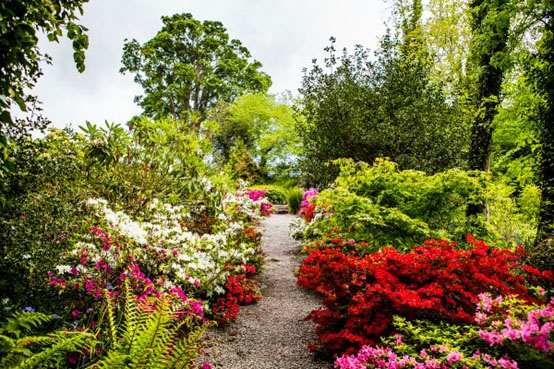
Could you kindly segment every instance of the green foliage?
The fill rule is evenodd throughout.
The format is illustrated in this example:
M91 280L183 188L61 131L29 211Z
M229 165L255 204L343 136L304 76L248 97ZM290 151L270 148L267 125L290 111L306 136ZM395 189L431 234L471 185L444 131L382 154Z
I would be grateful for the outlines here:
M426 10L430 13L423 26L423 32L430 51L435 58L433 67L431 71L431 79L439 82L443 85L446 95L458 100L464 100L467 89L467 80L464 68L467 64L467 56L469 52L469 45L471 36L469 20L470 16L468 1L452 0L429 0Z
M0 368L26 369L37 368L58 368L67 366L67 355L73 353L80 353L86 350L90 350L97 342L94 334L87 330L79 331L57 330L44 335L36 335L38 327L52 320L51 316L39 313L24 312L15 314L4 323L0 329Z
M543 265L552 267L554 260L554 72L554 4L552 0L539 1L537 18L540 25L540 39L537 44L537 50L535 54L532 77L535 83L536 91L544 100L544 104L540 107L539 126L542 158L540 167L542 200L540 210L537 240L537 245L541 247L541 252L536 254L536 259L546 261Z
M104 129L88 123L86 127L81 127L87 136L87 141L84 148L85 152L88 179L94 186L94 195L120 205L131 214L142 211L146 205L156 198L170 198L192 206L207 201L214 203L218 199L207 199L203 196L198 198L198 189L204 186L199 182L200 175L206 171L204 157L211 149L209 141L198 134L187 132L183 122L171 120L152 121L146 118L135 118L129 122L130 132L120 126L107 124Z
M492 161L491 170L494 175L502 178L521 192L527 185L538 184L539 180L540 145L538 133L537 114L542 101L541 97L534 92L529 79L522 75L520 71L516 71L509 76L503 85L503 90L506 95L494 122Z
M30 305L47 307L56 302L46 294L44 281L47 273L59 260L57 255L69 247L73 234L84 231L86 216L83 205L88 193L82 169L84 165L83 160L82 141L76 137L72 139L69 132L54 130L42 140L26 139L14 151L12 159L19 171L10 173L6 178L6 186L3 194L6 200L0 207L0 281L0 295L6 298L17 299L21 307ZM2 299L3 308L8 307L14 302ZM2 309L0 315L7 313Z
M239 141L231 153L229 160L226 164L226 172L234 179L240 179L250 183L262 183L266 177L266 175L252 156L247 150L245 146Z
M107 332L104 336L104 356L99 360L89 367L110 369L117 368L193 368L193 362L200 354L200 339L210 324L206 323L202 324L194 321L195 317L191 315L186 315L179 311L181 305L171 300L168 296L164 295L148 304L138 307L134 297L127 284L125 300L120 309L116 310L112 299L108 299L105 311L106 320L108 324Z
M226 163L230 158L231 152L240 141L252 156L256 158L261 168L271 177L275 177L285 170L290 171L296 169L296 163L300 148L300 141L294 129L295 123L294 111L290 104L291 97L286 95L282 99L278 99L274 96L265 94L244 94L231 104L220 104L211 116L217 127L216 133L213 135L214 149L217 156L221 162Z
M264 197L266 199L271 203L275 205L279 204L279 205L287 203L287 189L277 185L259 185L251 187L251 189L260 190L266 190Z
M351 55L345 50L339 58L332 45L326 49L330 54L325 66L332 71L327 73L321 66L314 64L311 70L304 74L301 90L302 98L300 109L306 120L298 123L298 133L303 141L305 154L303 169L309 185L328 182L337 172L323 165L327 162L339 158L351 158L358 161L371 162L379 157L390 157L403 169L415 169L434 172L462 164L466 141L466 126L460 121L459 106L446 102L439 84L431 82L429 59L424 49L406 44L388 35L382 39L380 47L375 54L375 61L369 61L367 50L359 46Z
M11 112L13 105L18 106L21 111L27 111L28 106L34 108L36 98L29 96L26 91L34 86L42 73L39 62L44 61L51 63L50 57L41 53L38 44L38 33L46 34L48 40L58 42L63 35L64 29L68 39L72 41L74 61L79 72L84 71L84 51L88 46L88 38L85 33L86 28L75 23L84 3L89 0L54 0L47 2L41 2L25 0L5 0L0 5L0 74L0 184L5 173L14 170L15 166L8 158L11 152L9 148L7 130L23 123L12 119ZM40 127L40 123L35 122L33 126Z
M292 187L288 189L287 194L287 203L289 208L289 212L293 214L298 214L298 211L299 213L301 207L301 203L303 199L303 192L301 188L296 187Z
M540 193L535 185L530 185L524 188L519 197L515 197L515 191L513 187L499 182L495 182L490 185L488 202L489 210L489 237L494 240L500 245L516 246L517 245L530 245L534 242L537 228L540 199Z
M238 40L230 39L226 29L219 21L197 21L189 13L162 17L163 26L156 36L142 45L136 40L126 41L123 52L121 73L129 72L135 75L135 80L144 90L144 95L136 97L136 101L143 109L146 116L156 119L171 117L177 119L192 120L192 129L199 130L201 121L206 117L207 110L219 101L231 102L244 92L265 92L271 84L271 78L259 70L262 65L257 61L250 61L250 53Z
M502 245L507 246L531 241L534 234L533 221L520 213L515 201L510 198L512 189L504 185L494 184L488 176L481 172L470 172L454 169L432 175L428 175L423 172L410 170L399 170L397 165L386 160L377 160L373 166L363 163L354 164L351 160L342 160L335 161L340 167L340 174L330 189L322 192L317 198L318 207L331 215L326 217L321 217L310 227L320 235L324 235L332 229L344 234L344 238L368 242L373 251L389 244L405 250L430 238L440 238L460 241L466 233L471 233L482 239ZM481 215L467 218L465 210L468 204L476 202L489 202L491 206L490 224ZM536 208L528 211L536 214Z
M469 63L471 72L470 79L475 86L470 93L473 102L476 107L473 118L470 148L468 156L468 165L470 169L488 171L490 167L493 128L493 121L497 113L502 98L501 87L505 73L510 64L508 43L511 15L510 0L472 0L470 4L472 37L471 42ZM468 212L473 213L477 212L482 205L469 207Z

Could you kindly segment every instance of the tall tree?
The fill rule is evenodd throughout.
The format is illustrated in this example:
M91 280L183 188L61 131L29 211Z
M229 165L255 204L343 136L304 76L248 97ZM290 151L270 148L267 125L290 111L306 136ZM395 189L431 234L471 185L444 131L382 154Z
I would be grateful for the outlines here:
M431 78L441 82L449 98L457 100L463 100L467 98L466 68L471 34L470 23L469 0L429 0L426 9L429 14L423 26L423 31L426 42L435 59L433 68L431 72Z
M212 137L216 155L223 163L227 162L237 146L242 146L243 150L247 150L257 161L262 171L270 175L275 174L277 167L285 167L292 168L296 161L300 147L300 140L294 129L295 123L294 111L292 107L292 97L285 95L278 99L274 95L262 94L244 94L231 104L222 104L210 114L210 118L216 123L216 132Z
M542 151L541 166L541 181L542 199L540 208L537 244L548 249L548 260L551 264L554 260L554 0L543 0L540 7L539 19L541 26L541 38L537 45L536 58L536 66L534 70L534 78L536 82L537 92L544 98L544 103L540 112L540 130ZM549 268L554 268L550 263Z
M190 13L162 17L163 27L154 38L141 45L134 39L125 43L122 60L123 66L120 71L134 73L136 82L144 89L144 94L134 99L143 109L146 116L156 119L167 117L190 120L193 129L198 130L201 122L205 119L208 109L220 101L232 101L241 94L247 92L266 92L271 84L271 78L260 70L261 62L251 61L249 52L240 41L230 38L222 23L214 21L201 22L193 18Z
M507 48L511 14L509 10L510 0L473 0L470 2L472 35L470 60L474 72L475 86L474 96L475 110L471 133L471 140L468 161L469 169L489 171L492 143L493 121L498 111L498 107L501 100L501 88L508 57ZM486 204L471 204L467 210L468 215L474 215L486 211Z
M389 35L383 39L374 61L368 60L368 51L359 46L352 55L344 51L341 57L335 57L332 47L328 48L332 53L327 61L326 70L316 64L304 74L300 92L302 96L301 108L306 120L298 125L298 132L305 146L304 173L311 184L332 180L334 173L324 165L328 161L339 158L350 158L371 163L377 157L389 157L404 169L414 169L433 172L460 165L466 139L464 125L458 120L457 108L446 101L440 87L429 79L430 65L423 49L407 50L403 40L396 40Z

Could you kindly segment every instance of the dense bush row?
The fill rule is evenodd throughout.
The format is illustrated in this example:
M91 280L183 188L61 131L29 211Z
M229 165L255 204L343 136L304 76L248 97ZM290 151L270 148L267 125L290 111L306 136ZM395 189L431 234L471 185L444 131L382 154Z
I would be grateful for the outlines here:
M414 247L413 251L402 253L393 248L387 248L380 252L359 256L355 251L345 254L338 248L328 248L312 251L300 269L298 284L322 294L324 309L312 312L309 317L318 324L318 334L324 348L336 352L352 352L362 345L378 343L381 336L386 336L393 332L393 316L403 316L410 319L425 319L435 322L469 323L473 321L478 295L485 292L497 295L509 295L516 294L527 301L535 301L530 295L526 285L535 284L542 278L552 279L552 273L541 273L533 268L517 265L521 257L511 251L492 248L482 242L469 239L471 246L466 250L457 250L449 242L429 240L424 245Z

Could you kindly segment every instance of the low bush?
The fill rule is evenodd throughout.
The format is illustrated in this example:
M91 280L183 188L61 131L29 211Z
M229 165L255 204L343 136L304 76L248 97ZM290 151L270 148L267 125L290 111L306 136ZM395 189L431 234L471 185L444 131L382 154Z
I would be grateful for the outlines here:
M460 240L469 232L488 242L493 242L497 247L508 248L532 241L536 223L533 218L520 212L516 200L511 198L512 190L507 186L495 183L484 173L454 169L432 175L412 170L398 170L397 164L381 159L371 165L344 160L335 161L342 170L331 188L323 191L312 200L303 212L306 223L304 227L293 232L302 238L312 239L340 237L368 242L372 251L379 251L382 247L393 245L400 251L409 251L413 245L431 238L439 239ZM467 217L466 212L468 204L490 203L490 217L489 221L482 215ZM536 202L526 201L526 213L537 213Z
M270 203L278 205L282 205L287 203L287 189L276 185L257 185L250 188L256 190L264 190L265 192L264 196Z

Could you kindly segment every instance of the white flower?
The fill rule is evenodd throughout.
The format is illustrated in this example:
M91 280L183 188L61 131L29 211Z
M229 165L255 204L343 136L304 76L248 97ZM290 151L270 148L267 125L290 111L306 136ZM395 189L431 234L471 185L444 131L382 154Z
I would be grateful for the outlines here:
M62 274L69 273L71 271L71 267L67 265L59 265L54 268L58 271L58 274Z

